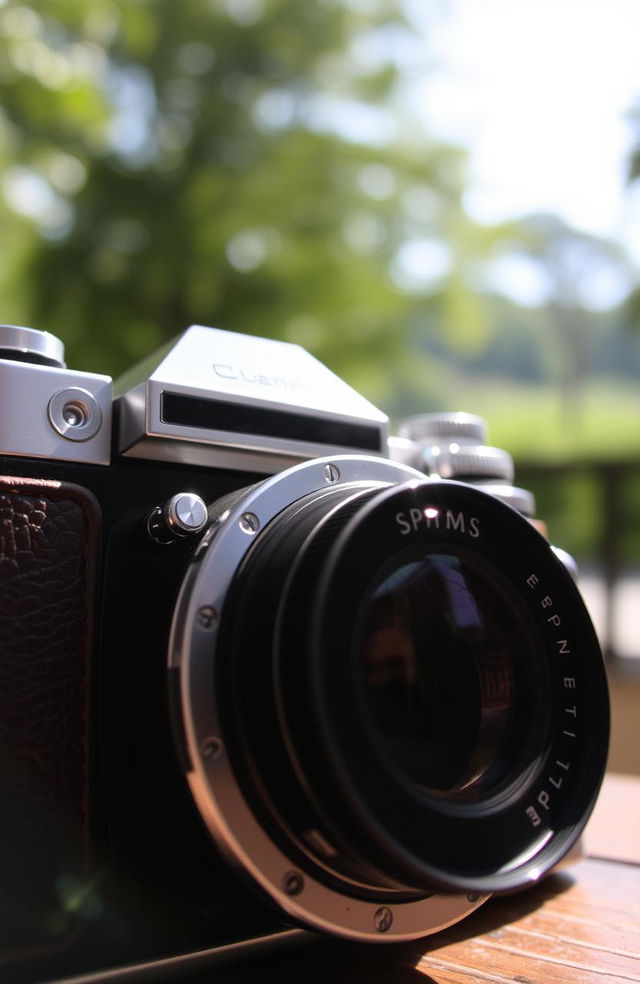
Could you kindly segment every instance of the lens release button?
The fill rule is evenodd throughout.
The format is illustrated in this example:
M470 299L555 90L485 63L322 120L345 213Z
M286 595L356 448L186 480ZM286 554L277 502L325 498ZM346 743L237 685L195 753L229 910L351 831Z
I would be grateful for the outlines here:
M164 544L199 533L206 526L208 519L208 512L206 504L199 495L189 492L180 492L175 495L163 505L154 509L148 519L147 526L150 535L157 542Z

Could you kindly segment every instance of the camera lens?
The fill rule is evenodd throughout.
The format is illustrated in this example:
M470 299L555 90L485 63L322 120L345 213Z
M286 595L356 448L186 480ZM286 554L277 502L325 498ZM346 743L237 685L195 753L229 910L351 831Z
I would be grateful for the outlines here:
M361 688L372 739L390 766L427 793L476 802L496 790L512 768L525 723L525 683L535 630L515 595L498 570L486 562L479 565L467 551L449 552L444 544L441 552L430 551L404 563L383 578L364 605L359 648L356 653L356 685ZM540 713L535 727L543 727Z
M460 483L428 480L398 484L350 477L343 458L340 483L320 482L300 495L278 496L265 523L259 486L237 508L237 520L203 550L183 593L190 630L174 633L177 650L188 653L182 707L197 750L213 733L225 751L191 783L215 838L279 898L270 846L298 871L314 884L313 908L325 890L339 897L338 923L361 902L405 906L438 893L482 893L519 888L545 873L564 856L580 833L592 809L604 771L608 736L608 697L602 661L593 628L573 580L541 534L520 514L489 494ZM214 604L221 613L213 641L194 625L198 604ZM261 519L259 530L248 538L240 521L248 509ZM217 598L214 586L224 571L224 598ZM279 485L276 477L264 493L265 501Z

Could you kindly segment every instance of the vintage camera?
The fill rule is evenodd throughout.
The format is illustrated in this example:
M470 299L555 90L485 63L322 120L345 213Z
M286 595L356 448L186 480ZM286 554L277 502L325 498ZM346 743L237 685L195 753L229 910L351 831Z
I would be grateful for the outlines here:
M463 918L494 892L511 891L535 882L567 855L591 812L605 768L608 737L608 690L596 636L570 571L535 525L532 496L513 486L510 456L487 446L482 420L461 413L412 418L389 440L387 418L299 346L194 325L114 387L108 377L65 369L61 343L50 334L13 326L0 328L0 967L11 982L134 980L152 972L177 974L205 962L323 931L353 940L387 942L419 938Z

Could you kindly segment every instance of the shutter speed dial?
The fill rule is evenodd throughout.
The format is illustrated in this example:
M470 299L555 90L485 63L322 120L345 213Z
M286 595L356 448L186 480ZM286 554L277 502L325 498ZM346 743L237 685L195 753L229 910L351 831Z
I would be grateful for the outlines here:
M64 353L64 345L57 337L45 331L14 325L0 325L0 358L58 368L65 368Z

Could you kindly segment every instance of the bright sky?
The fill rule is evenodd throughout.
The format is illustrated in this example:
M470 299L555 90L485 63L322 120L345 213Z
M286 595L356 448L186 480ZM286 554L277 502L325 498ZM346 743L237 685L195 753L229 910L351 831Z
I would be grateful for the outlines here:
M632 105L640 106L640 0L449 0L451 16L442 18L434 31L432 17L425 16L430 46L434 47L443 67L419 87L420 110L440 135L467 145L471 152L468 209L476 218L490 222L541 210L556 212L579 229L624 241L640 266L640 187L631 194L623 187L632 130L626 117ZM408 0L418 19L424 0Z

